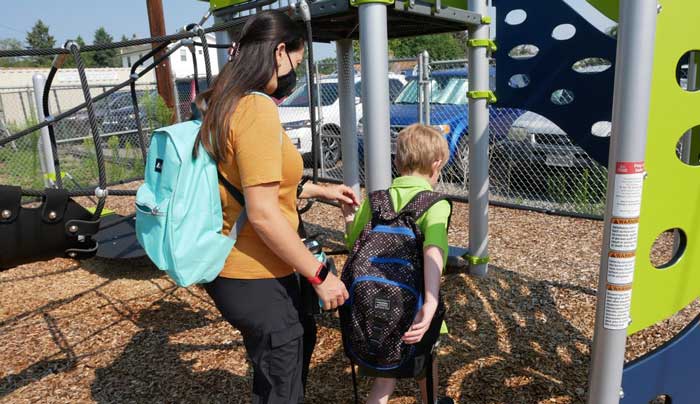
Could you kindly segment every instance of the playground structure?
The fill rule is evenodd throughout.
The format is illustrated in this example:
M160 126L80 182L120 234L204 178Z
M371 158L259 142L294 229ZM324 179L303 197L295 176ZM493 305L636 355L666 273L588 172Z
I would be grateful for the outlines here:
M644 403L666 394L675 403L692 403L700 393L692 379L697 363L698 320L694 321L671 342L624 367L625 337L671 315L698 296L693 269L697 264L696 218L699 187L693 187L699 156L693 115L695 80L695 52L685 62L682 56L698 47L692 40L699 35L690 18L697 7L688 0L668 2L620 0L617 54L612 54L610 40L595 35L582 20L572 20L570 8L558 0L549 2L546 16L542 5L512 0L498 0L498 32L507 44L509 30L504 17L517 9L527 13L521 29L536 25L547 34L558 25L553 21L566 15L576 26L575 42L589 39L590 48L574 46L564 40L569 52L554 68L566 79L563 85L558 75L541 69L555 65L539 62L564 51L549 44L528 38L540 48L540 53L530 60L501 62L497 79L499 101L541 112L561 126L575 118L586 122L583 128L612 116L613 132L607 159L608 141L574 130L566 131L598 159L609 162L608 194L598 300L598 311L589 389L589 403ZM422 4L418 2L388 4L359 1L351 6L343 2L320 1L311 4L310 15L316 39L337 41L344 181L359 191L357 141L355 137L353 57L350 39L359 35L363 60L372 60L362 68L367 176L367 190L386 188L391 182L386 41L391 37L469 28L470 35L469 70L470 233L469 263L472 274L486 275L488 267L488 227L486 211L488 204L488 107L495 98L489 89L487 53L491 47L486 0L470 0L467 10L448 3ZM89 238L96 233L105 197L120 193L109 190L102 167L97 192L72 192L70 196L93 193L99 200L94 212L66 210L66 231ZM654 268L647 258L655 237L669 229L678 229L676 249L672 260L660 268ZM584 57L602 57L615 62L615 69L576 81L571 65ZM233 17L241 10L215 1L213 5L217 26L234 35L241 20ZM18 192L2 189L3 226L11 226L18 214L4 205L19 206ZM54 167L52 180L58 188L62 188L58 155L46 139L47 173ZM575 97L568 108L548 102L553 91L570 88ZM67 254L90 254L97 244L85 248L84 242L72 236ZM45 109L46 120L37 126L48 129L47 140L51 140L51 123L81 108L77 107L53 118ZM686 90L677 83L677 70L682 63L688 63L690 74ZM514 74L529 74L529 84L522 88L506 88ZM615 19L618 4L614 1L590 1ZM601 88L611 84L615 77L614 97L586 92L586 87ZM17 239L16 249L39 258L26 239ZM425 31L410 31L406 27L414 17L424 23ZM68 197L47 191L45 206ZM30 128L0 141L4 145L35 130ZM681 159L673 155L680 136L685 148ZM80 66L80 49L70 44L68 49ZM59 220L49 208L41 221ZM219 43L229 43L223 31L218 31ZM92 99L87 92L85 106L90 114ZM40 192L20 190L26 196L45 195ZM93 126L99 162L100 141ZM145 138L141 134L140 151L145 155ZM48 237L59 241L63 232L56 232ZM192 26L196 35L205 31ZM134 84L137 77L119 88ZM44 88L50 88L51 73ZM342 17L345 25L335 23Z

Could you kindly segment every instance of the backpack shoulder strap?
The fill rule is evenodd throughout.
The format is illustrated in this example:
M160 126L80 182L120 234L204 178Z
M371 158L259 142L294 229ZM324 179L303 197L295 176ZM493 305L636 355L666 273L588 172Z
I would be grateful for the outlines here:
M384 221L394 220L398 215L396 211L394 210L389 191L387 190L378 190L380 191L375 191L369 194L370 203L373 221L381 220Z
M443 194L431 191L421 191L406 205L401 209L400 214L408 213L412 215L416 220L424 214L433 206L437 203L443 200L447 200L451 204L448 198Z

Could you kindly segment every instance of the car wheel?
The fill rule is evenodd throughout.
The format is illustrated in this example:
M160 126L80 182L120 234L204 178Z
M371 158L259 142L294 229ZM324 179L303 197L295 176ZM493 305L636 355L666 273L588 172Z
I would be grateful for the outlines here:
M325 168L332 168L336 166L341 157L340 132L338 128L332 127L324 127L321 132L321 139L323 163Z

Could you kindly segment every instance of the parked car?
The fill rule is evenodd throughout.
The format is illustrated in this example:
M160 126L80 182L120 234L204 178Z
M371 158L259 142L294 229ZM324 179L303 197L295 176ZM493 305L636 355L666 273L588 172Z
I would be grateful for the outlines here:
M468 179L469 166L468 155L468 100L467 93L469 89L467 68L431 71L431 100L430 123L444 134L448 142L450 153L447 170L453 182L466 183ZM395 152L396 138L402 129L412 124L419 122L419 84L416 76L409 76L408 83L390 106L390 127L392 156ZM512 122L523 113L519 110L510 108L490 108L491 130L490 141L494 142L505 137ZM361 159L364 159L364 129L361 121L358 127L358 135ZM491 88L495 88L495 68L491 68Z
M586 153L582 148L574 144L565 132L546 118L533 112L526 112L513 122L506 138L502 139L497 146L504 155L506 160L521 166L536 164L543 166L558 167L586 167L596 164ZM602 137L609 137L611 133L611 122L599 122L592 127L592 135Z
M317 117L320 129L320 137L322 144L324 166L332 167L341 159L340 140L340 119L337 75L322 78L319 83L321 108L319 116ZM307 162L312 150L312 140L310 122L308 86L304 82L288 97L279 106L280 118L286 132ZM398 94L406 83L404 75L389 73L389 80L390 97ZM355 80L356 108L356 118L361 118L362 114L361 95L361 78L356 75Z

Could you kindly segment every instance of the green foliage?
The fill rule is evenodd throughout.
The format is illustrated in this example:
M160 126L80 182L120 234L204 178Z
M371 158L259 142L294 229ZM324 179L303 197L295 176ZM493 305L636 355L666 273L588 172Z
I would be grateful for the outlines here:
M148 92L140 98L139 103L146 117L148 127L153 129L169 125L172 121L173 111L168 107L163 98L154 92Z
M464 59L467 57L467 47L466 34L461 32L455 33L433 34L414 37L399 38L389 40L388 46L390 57L397 58L408 58L415 57L421 52L425 50L429 52L431 60L441 60ZM359 41L353 41L354 58L356 62L360 60L360 50Z
M0 183L17 185L30 189L40 189L44 186L41 174L39 157L38 152L38 142L40 135L40 131L34 131L29 134L19 139L14 142L15 149L11 143L0 149ZM17 124L13 122L8 125L8 131L12 134L17 133L26 128L37 124L36 119L31 119L23 124Z
M330 74L336 72L337 68L337 63L336 58L332 57L328 57L318 61L319 65L319 70L320 74L325 75Z
M95 67L116 67L120 65L116 49L106 49L104 50L95 51L92 57ZM113 44L113 38L103 27L99 27L95 32L93 43L94 46Z
M53 48L55 45L55 40L53 36L49 34L49 28L40 18L35 24L30 32L27 33L26 38L27 43L31 49L44 49ZM50 66L52 61L52 56L38 56L33 58L34 66Z

